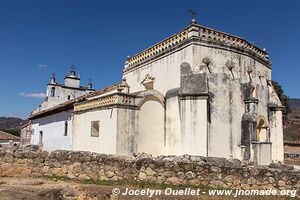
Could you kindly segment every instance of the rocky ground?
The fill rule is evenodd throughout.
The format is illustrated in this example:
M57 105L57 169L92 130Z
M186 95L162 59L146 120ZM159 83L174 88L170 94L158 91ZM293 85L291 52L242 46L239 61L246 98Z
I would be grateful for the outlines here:
M157 199L172 200L170 199L191 200L197 199L220 200L222 199L227 200L234 198L231 196L208 196L208 194L202 194L198 196L184 196L180 197L172 196L162 196L151 198L147 197L135 196L137 197L129 196L116 196L112 194L112 190L117 187L123 192L128 187L134 189L138 188L128 185L113 185L115 184L109 185L89 184L76 181L66 180L64 181L52 178L53 179L45 178L0 178L0 199L3 200L71 200L75 199L82 200L105 200L112 199L110 200L126 199L124 200L134 199L138 200L143 199ZM264 199L268 200L279 199L296 199L294 198L273 197L268 196L262 197L255 196L249 197L239 197L234 199L246 199L250 200L255 199Z

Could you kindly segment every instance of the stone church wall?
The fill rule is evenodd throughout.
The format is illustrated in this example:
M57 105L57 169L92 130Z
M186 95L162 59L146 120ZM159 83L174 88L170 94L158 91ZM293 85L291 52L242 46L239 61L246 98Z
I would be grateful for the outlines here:
M109 180L120 180L127 179L147 181L155 183L174 184L174 185L183 184L196 186L201 185L208 185L212 187L237 188L250 189L268 189L272 188L283 189L300 189L300 172L294 171L292 167L283 165L257 166L247 165L235 159L229 160L222 158L218 158L183 155L185 156L163 156L155 157L145 154L141 154L133 156L120 156L87 152L55 151L51 152L23 150L8 148L6 149L0 149L0 176L19 177L50 176L56 176L80 179Z

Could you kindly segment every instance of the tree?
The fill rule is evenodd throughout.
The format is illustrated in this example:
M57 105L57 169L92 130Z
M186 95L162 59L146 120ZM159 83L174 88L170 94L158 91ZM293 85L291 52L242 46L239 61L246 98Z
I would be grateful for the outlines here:
M0 130L10 134L20 137L20 129L2 129Z
M290 105L289 102L289 98L286 94L285 96L283 88L277 81L272 81L272 84L282 104L285 108L283 110L283 117L284 123L287 119L288 115L291 111Z

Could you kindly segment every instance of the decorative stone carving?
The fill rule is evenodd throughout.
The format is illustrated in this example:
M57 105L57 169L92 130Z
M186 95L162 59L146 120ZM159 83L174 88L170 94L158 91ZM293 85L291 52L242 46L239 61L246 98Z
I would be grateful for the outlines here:
M265 76L260 72L257 72L257 74L259 78L260 79L261 79Z
M211 67L210 69L211 59L208 57L204 57L202 60L202 61L206 66L209 72L210 74L211 72Z
M250 65L247 70L247 71L249 78L250 82L252 82L252 78L251 74L253 73L253 69Z
M188 38L188 29L185 29L183 30L177 34L168 38L157 44L134 56L132 57L127 57L126 64L128 69L129 69L137 64L154 56L161 53L166 51L178 44L182 42Z
M143 84L146 90L151 89L153 89L154 85L154 82L155 78L151 76L148 74L147 74L141 83L142 84Z
M202 62L208 66L211 62L211 59L208 57L204 57L202 60Z
M95 108L117 104L130 105L132 105L133 101L133 97L120 93L122 94L109 95L105 97L101 97L101 98L88 101L81 103L78 104L74 106L74 111L82 111Z
M80 111L94 108L108 105L113 104L117 102L117 96L108 96L110 97L105 97L94 100L88 101L74 106L74 111Z
M249 75L253 72L253 68L249 66L247 70L247 72Z
M251 84L251 98L256 98L257 94L256 93L256 89L255 85Z
M118 86L117 91L120 92L129 93L129 89L130 87L126 81L126 78L123 78L122 81L123 82L119 85Z
M226 64L227 67L230 71L235 67L235 63L233 61L229 60L228 60Z

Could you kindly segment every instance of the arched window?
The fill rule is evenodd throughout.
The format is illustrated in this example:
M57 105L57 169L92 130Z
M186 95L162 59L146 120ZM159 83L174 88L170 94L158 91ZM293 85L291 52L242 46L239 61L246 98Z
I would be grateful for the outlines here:
M50 92L50 96L53 97L55 96L55 87L52 87Z
M269 142L270 140L270 138L268 132L268 123L265 117L261 115L258 116L257 125L257 141L260 142Z

